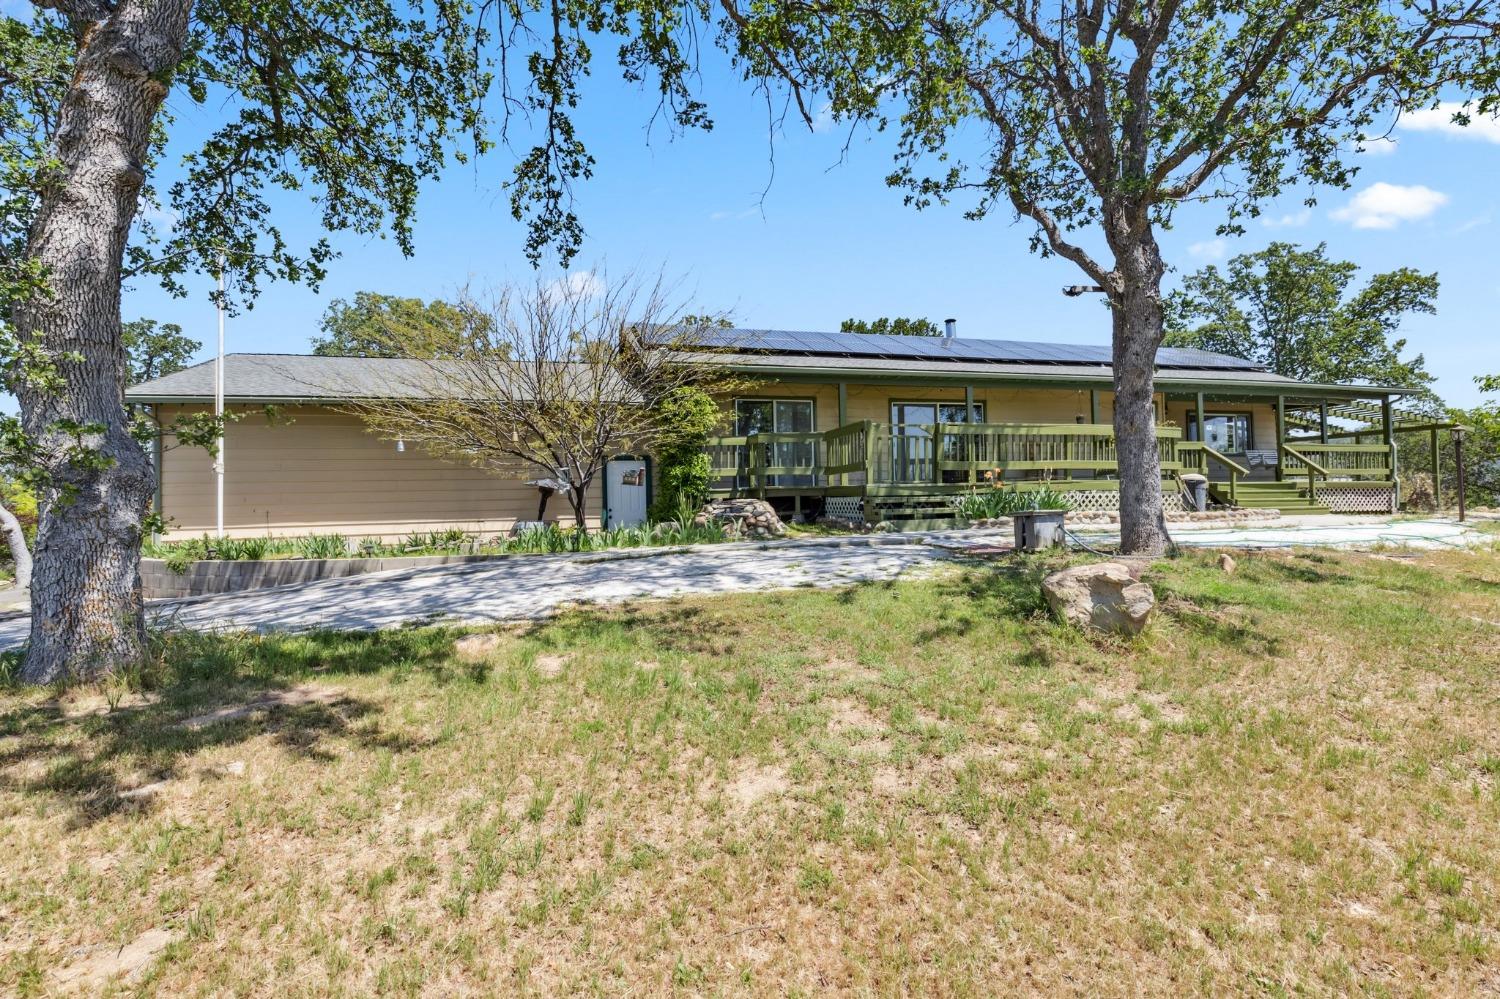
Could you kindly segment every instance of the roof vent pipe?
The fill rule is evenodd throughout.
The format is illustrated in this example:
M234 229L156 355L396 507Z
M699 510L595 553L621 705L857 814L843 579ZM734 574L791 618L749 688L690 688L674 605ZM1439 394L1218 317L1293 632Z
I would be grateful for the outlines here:
M956 334L956 319L952 318L944 319L944 339L953 339Z

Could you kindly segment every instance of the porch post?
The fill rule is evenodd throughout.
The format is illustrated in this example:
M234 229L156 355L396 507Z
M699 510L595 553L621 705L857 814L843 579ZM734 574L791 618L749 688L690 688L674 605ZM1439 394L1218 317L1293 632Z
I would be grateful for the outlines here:
M1383 438L1388 450L1389 469L1393 490L1393 513L1398 512L1401 496L1394 431L1392 406L1390 395L1382 397L1382 407Z
M1441 496L1441 478L1440 469L1441 455L1438 429L1434 427L1430 432L1430 450L1432 466L1432 476L1436 511L1441 511L1442 507Z
M1278 482L1284 479L1282 455L1281 450L1286 438L1285 407L1285 395L1278 395L1276 405L1276 437L1277 449L1276 478Z
M974 390L972 385L965 385L965 422L969 424L975 423L974 402Z
M1320 441L1324 444L1328 444L1328 405L1326 399L1320 403Z
M847 384L844 382L839 382L837 386L838 416L838 425L841 427L847 423Z
M1098 391L1095 389L1090 389L1089 393L1090 407L1090 423L1096 425L1099 423L1099 410Z
M1196 393L1195 402L1195 415L1196 427L1195 431L1196 437L1190 438L1202 443L1205 439L1205 435L1204 394L1200 391Z

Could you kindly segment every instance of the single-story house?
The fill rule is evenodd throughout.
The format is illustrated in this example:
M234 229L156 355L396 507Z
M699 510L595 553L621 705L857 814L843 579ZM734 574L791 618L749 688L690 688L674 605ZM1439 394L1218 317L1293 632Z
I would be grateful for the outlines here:
M977 487L996 474L1017 489L1049 487L1070 492L1077 507L1103 510L1119 505L1112 423L1111 356L1109 347L996 340L731 329L713 331L694 353L693 362L725 366L751 387L724 400L726 434L709 444L716 493L760 495L787 509L914 523L943 517L952 494ZM386 392L413 362L400 359L237 353L224 358L225 409L246 414L225 431L225 532L235 536L338 533L386 538L456 526L486 536L536 515L537 488L375 437L340 402ZM1289 379L1240 358L1193 349L1162 348L1158 357L1156 411L1166 502L1182 503L1181 476L1194 472L1208 475L1212 500L1226 505L1275 507L1305 511L1393 511L1398 497L1391 399L1407 393L1402 387L1315 384ZM158 448L158 509L169 521L171 538L214 530L217 491L212 458L199 448ZM210 361L128 388L127 402L148 406L162 424L215 404L215 363ZM597 483L589 504L593 523L627 523L643 516L651 479L647 460L622 456Z

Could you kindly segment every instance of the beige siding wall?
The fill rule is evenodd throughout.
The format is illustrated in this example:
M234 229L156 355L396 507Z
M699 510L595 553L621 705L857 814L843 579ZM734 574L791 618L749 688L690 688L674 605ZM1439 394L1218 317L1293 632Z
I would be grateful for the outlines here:
M336 532L352 536L396 538L411 532L456 527L483 534L503 533L517 520L534 519L539 494L533 487L479 469L436 459L411 445L399 453L394 443L367 434L358 418L315 406L282 407L275 422L255 407L242 407L249 415L226 428L225 531L234 536L285 535ZM165 451L161 476L163 511L170 521L169 539L194 536L214 530L215 483L210 456L200 448L179 447ZM547 518L571 523L572 510L561 496L552 497ZM596 525L602 506L602 473L589 501L590 525ZM164 424L181 414L204 407L161 407Z
M1048 423L1071 424L1081 419L1088 423L1090 414L1089 392L1085 390L1028 388L975 388L974 399L985 407L984 418L989 423ZM864 420L887 422L891 419L891 403L941 401L962 403L966 394L961 386L934 388L914 386L861 384L847 383L847 414L849 422ZM820 432L839 426L837 385L782 385L769 385L736 394L738 398L813 399L815 404L816 427ZM1108 423L1113 420L1113 393L1099 391L1099 422ZM1158 395L1158 411L1163 403Z
M396 538L411 532L457 527L483 534L501 533L536 514L537 492L523 482L437 459L412 446L402 451L366 432L358 418L315 406L283 407L274 422L257 407L240 407L249 415L227 428L226 529L232 536L283 535L336 532L352 536ZM196 536L214 528L214 481L211 458L201 449L183 447L167 450L162 461L162 502L171 526L169 538ZM1067 424L1089 419L1089 392L1068 389L975 388L974 400L984 404L987 423L1036 422ZM931 388L848 383L848 420L889 421L892 401L964 401L962 387ZM738 394L743 398L794 398L814 400L817 430L833 429L839 423L837 385L770 385ZM1274 412L1268 404L1224 406L1224 410L1252 411L1256 448L1275 447ZM603 507L602 474L589 500L590 525L597 526ZM1190 404L1166 403L1166 418L1185 428ZM548 507L548 518L568 522L572 512L563 499L555 496ZM1112 393L1099 392L1099 421L1112 421ZM163 422L204 407L162 407Z

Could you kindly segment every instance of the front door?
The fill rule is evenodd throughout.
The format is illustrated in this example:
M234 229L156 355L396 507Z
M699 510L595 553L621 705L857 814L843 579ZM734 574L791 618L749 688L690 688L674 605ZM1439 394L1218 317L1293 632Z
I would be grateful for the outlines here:
M608 504L606 524L609 528L634 526L645 522L647 509L647 469L645 460L630 458L619 458L608 461L606 469L607 495Z

